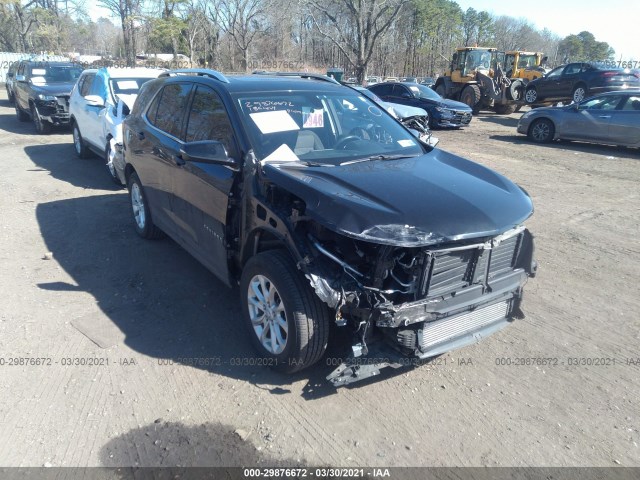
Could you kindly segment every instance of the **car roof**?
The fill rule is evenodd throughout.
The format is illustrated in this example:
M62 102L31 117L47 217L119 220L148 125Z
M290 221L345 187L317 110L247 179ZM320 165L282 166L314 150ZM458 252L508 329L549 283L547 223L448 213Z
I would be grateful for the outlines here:
M294 91L329 92L346 92L352 89L326 79L327 81L310 78L302 78L294 76L280 76L274 75L261 74L257 75L231 75L224 77L228 82L216 80L206 76L181 75L168 77L173 79L178 78L182 79L187 78L193 78L206 79L224 86L225 89L231 93L276 92L286 90Z
M163 69L154 68L136 67L126 68L108 67L104 67L100 70L105 70L108 74L109 78L122 78L131 77L154 78L158 77L162 73L167 70Z

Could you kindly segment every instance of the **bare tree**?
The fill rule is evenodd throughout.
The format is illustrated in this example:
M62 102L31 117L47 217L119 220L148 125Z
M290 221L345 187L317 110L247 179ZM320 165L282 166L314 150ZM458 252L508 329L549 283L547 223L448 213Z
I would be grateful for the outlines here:
M143 0L98 0L99 4L113 13L120 18L123 35L125 54L125 58L127 65L131 67L135 66L136 50L136 27L135 23L142 7Z
M268 8L270 0L220 0L221 7L218 12L220 24L223 31L231 38L234 45L242 53L242 62L241 69L246 70L249 63L249 49L257 35L263 28L262 23L264 20L265 9ZM232 70L235 67L232 59Z
M309 4L312 8L314 17L314 23L321 35L332 42L340 51L354 68L357 79L361 83L365 79L368 65L374 53L377 42L384 36L397 16L402 6L406 4L408 0L309 0Z

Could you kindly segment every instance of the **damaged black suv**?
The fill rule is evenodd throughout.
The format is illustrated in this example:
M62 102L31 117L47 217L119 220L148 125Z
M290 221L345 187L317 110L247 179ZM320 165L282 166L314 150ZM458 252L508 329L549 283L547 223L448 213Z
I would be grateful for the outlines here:
M135 228L142 237L153 238L167 233L229 286L239 284L244 322L259 354L280 371L295 372L320 360L327 346L331 321L354 337L350 357L328 377L337 386L376 374L381 367L403 365L406 359L425 359L476 341L521 317L522 288L535 271L533 238L523 224L533 213L532 201L524 190L488 168L421 143L412 133L366 97L329 79L309 74L226 76L211 70L182 70L165 73L144 85L124 128L124 163L118 167L127 180Z

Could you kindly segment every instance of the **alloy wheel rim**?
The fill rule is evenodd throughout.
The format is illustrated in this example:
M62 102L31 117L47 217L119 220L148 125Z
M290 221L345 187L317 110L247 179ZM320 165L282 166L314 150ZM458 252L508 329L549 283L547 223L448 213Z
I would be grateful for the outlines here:
M530 90L526 91L526 98L527 102L531 103L535 101L537 96L537 93L534 91L536 90Z
M284 304L274 284L266 277L262 275L256 275L250 281L248 287L248 297L247 297L250 320L255 333L263 347L271 354L281 354L286 347L288 336L288 326Z
M583 100L585 95L585 92L583 88L578 88L574 93L574 101L577 103Z
M81 148L80 137L79 132L77 126L74 126L73 132L73 136L74 144L76 151L79 154L81 152Z
M542 141L548 138L549 132L549 126L545 123L538 123L533 127L532 134L535 139L539 141Z
M137 183L133 183L131 190L131 201L134 218L138 227L142 230L145 226L145 216L144 201L142 195L141 189Z

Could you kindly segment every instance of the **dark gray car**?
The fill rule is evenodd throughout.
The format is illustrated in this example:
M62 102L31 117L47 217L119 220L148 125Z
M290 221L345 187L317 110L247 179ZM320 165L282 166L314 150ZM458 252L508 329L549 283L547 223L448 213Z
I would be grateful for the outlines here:
M518 133L525 134L532 140L539 143L546 143L555 139L574 140L632 147L640 147L640 89L611 92L595 96L576 104L562 107L551 107L534 109L524 114L519 121L517 129Z

